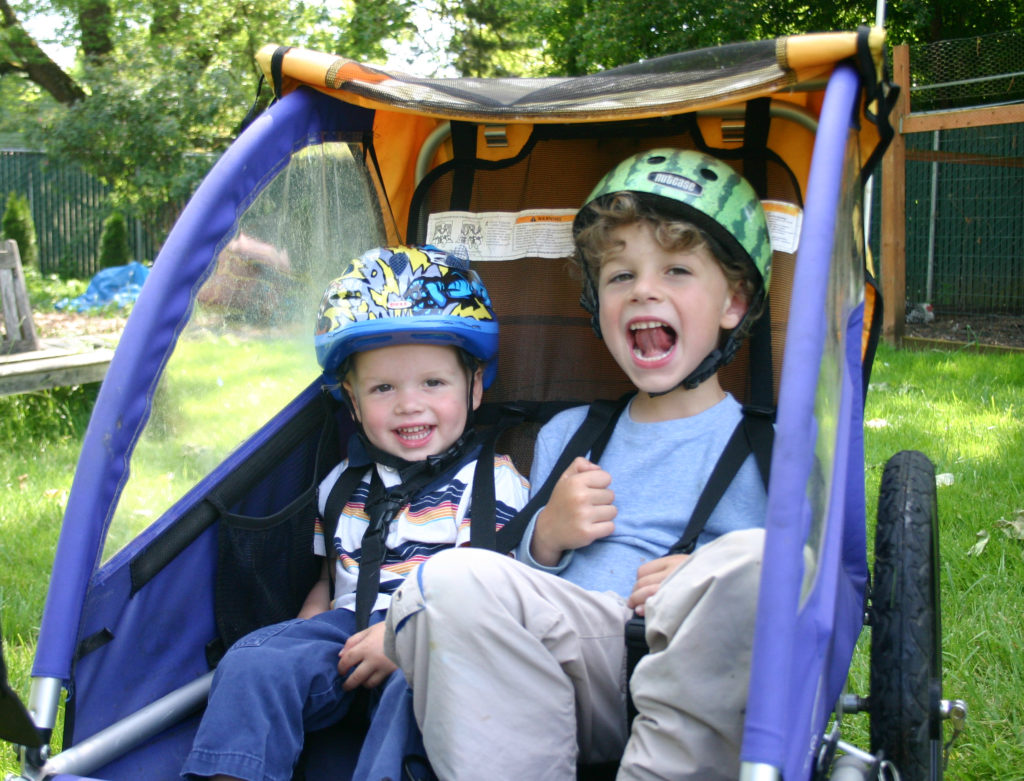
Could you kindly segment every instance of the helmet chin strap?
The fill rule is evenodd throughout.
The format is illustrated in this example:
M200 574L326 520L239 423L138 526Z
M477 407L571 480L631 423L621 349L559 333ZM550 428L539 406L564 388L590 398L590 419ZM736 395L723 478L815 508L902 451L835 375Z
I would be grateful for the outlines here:
M468 427L459 438L444 452L429 456L422 460L410 461L399 457L382 450L370 442L360 426L357 435L366 451L373 461L396 470L403 484L424 472L439 475L460 461L465 454L476 443L476 434L474 429Z

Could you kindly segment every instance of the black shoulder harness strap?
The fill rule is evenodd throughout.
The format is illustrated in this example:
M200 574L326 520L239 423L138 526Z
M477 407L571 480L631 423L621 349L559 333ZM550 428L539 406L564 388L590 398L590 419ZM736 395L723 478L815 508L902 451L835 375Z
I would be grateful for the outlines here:
M733 432L717 462L695 506L690 519L681 537L670 549L669 554L691 553L695 547L697 539L715 508L749 454L753 453L766 490L768 485L772 445L774 433L772 411L763 408L744 406L742 417Z
M337 524L344 507L360 484L368 469L371 473L369 490L364 509L368 516L368 524L361 541L355 609L357 628L366 628L379 592L381 567L385 560L388 526L402 508L430 483L436 481L439 476L427 470L390 489L385 488L375 465L345 468L328 495L322 520L324 531L325 550L331 565L328 569L333 582L334 540Z
M501 553L508 553L517 547L534 514L547 503L556 482L576 457L590 452L592 461L598 460L612 433L618 419L628 402L631 394L615 401L599 400L592 403L585 418L565 447L542 486L526 505L496 535L496 545L494 549Z

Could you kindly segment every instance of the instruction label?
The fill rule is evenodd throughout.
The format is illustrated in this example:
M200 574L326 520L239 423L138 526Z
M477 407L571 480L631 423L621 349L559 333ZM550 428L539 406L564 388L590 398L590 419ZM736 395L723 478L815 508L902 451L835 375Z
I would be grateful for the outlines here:
M461 247L472 261L505 261L529 257L548 258L570 257L574 251L572 224L577 210L569 209L535 209L516 212L483 212L477 213L454 211L431 214L428 219L426 242L453 254L461 255Z
M762 200L761 204L765 212L772 250L793 254L797 251L802 223L802 211L799 206L786 202L771 200Z

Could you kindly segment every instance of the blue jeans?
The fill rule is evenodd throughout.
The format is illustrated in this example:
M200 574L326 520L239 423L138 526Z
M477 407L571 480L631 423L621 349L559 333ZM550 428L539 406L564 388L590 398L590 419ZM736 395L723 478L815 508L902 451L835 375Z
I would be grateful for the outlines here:
M296 619L261 628L238 640L222 659L214 676L208 704L181 775L205 777L222 774L252 781L288 781L303 747L305 733L325 728L344 717L355 694L342 690L343 678L337 673L338 653L355 630L355 614L346 610L332 610L308 620ZM361 753L359 777L381 779L394 771L397 779L404 753L420 745L403 676L396 672L373 693L372 738ZM382 611L371 618L371 623L383 619Z

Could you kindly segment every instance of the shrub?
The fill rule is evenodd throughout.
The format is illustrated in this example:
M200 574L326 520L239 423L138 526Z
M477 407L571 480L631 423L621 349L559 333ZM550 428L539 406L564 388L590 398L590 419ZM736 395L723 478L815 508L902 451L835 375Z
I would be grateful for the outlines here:
M100 268L106 268L125 265L131 261L131 252L128 240L127 223L125 217L120 212L114 211L108 216L104 222L100 239L98 263Z
M23 266L28 267L36 267L38 263L38 251L35 228L27 196L19 195L15 192L11 192L8 197L2 221L2 229L4 238L13 240L17 242Z

